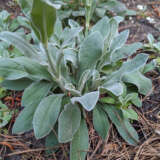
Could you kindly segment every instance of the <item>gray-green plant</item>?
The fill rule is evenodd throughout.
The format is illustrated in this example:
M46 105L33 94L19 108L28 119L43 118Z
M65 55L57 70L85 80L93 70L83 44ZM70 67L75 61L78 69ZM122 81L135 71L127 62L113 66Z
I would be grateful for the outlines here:
M155 59L153 60L157 65L158 69L160 69L160 55L159 57L160 53L160 41L155 39L153 35L149 33L149 34L147 35L148 43L144 44L143 48L145 48L143 49L147 51L151 51L151 52L156 54L153 58Z
M24 90L22 98L22 105L24 108L17 118L12 131L16 135L33 129L36 138L38 139L46 137L46 146L51 146L51 144L64 143L70 143L70 160L84 160L89 148L89 140L88 129L86 121L87 116L86 112L91 112L93 119L93 124L95 129L104 141L109 133L110 123L114 124L119 133L126 142L131 145L137 145L139 142L138 134L130 122L130 119L137 120L137 114L132 108L132 104L138 107L142 107L142 103L138 95L140 94L145 95L152 90L152 81L144 76L148 55L144 53L139 54L132 58L131 57L142 45L141 43L125 44L129 35L129 30L118 33L118 21L114 18L104 17L91 27L86 26L86 28L81 27L76 21L69 19L67 27L63 28L62 23L56 15L56 10L57 4L50 3L50 1L37 0L33 0L32 10L30 15L31 19L32 28L39 41L39 47L30 44L21 37L12 32L0 32L0 39L11 43L20 50L23 56L14 58L0 58L0 75L5 79L2 84L6 89Z
M27 20L28 19L22 16L19 16L12 19L11 16L12 16L8 11L4 10L0 12L0 32L5 31L9 31L14 32L24 37L29 41L31 37L30 34L26 35L25 34L25 29L23 28L27 28L28 29L29 27ZM15 48L12 45L8 44L5 42L0 41L0 57L12 57L21 56L20 52Z
M92 11L91 11L94 16L92 16L92 21L96 21L96 20L101 18L106 15L111 15L107 12L111 12L115 14L116 15L122 16L131 15L136 15L136 12L132 10L127 9L125 5L117 0L71 0L47 0L51 3L53 3L62 6L61 8L57 13L61 20L63 19L67 19L72 17L76 18L77 17L85 17L86 15L86 5L84 4L92 3ZM32 6L32 1L34 0L17 0L25 14L29 17L29 13Z
M6 126L10 121L12 117L13 113L7 106L0 101L0 129Z

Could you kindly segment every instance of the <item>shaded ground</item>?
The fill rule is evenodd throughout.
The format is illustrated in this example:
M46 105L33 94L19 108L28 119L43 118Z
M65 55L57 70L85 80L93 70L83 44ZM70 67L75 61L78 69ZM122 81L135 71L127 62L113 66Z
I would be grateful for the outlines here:
M145 97L141 97L143 102L143 107L139 109L135 108L139 116L139 122L133 122L134 126L137 130L139 134L141 143L135 147L127 145L120 137L113 126L110 127L109 135L104 143L102 142L95 131L92 124L92 119L87 119L88 124L89 128L90 142L90 148L88 152L87 160L160 160L160 73L155 70L146 75L151 78L153 82L153 92ZM44 154L45 150L43 140L37 141L34 137L33 132L29 132L20 136L7 135L4 133L0 133L0 142L6 142L0 145L0 155L4 157L5 160L67 160L68 150L68 145L61 145L59 150L55 154L47 155ZM121 24L119 30L130 29L130 37L128 43L138 42L142 42L146 41L146 35L151 32L157 39L160 35L160 1L148 0L122 0L130 9L134 9L140 13L138 15L131 18L126 18L126 21ZM5 102L10 108L20 110L20 103L21 93L17 92L13 92L10 99L6 99ZM4 8L13 13L15 10L7 3L5 3L9 0L0 0L0 8L4 10ZM137 10L137 5L147 5L147 10L143 14ZM149 16L154 19L156 23L151 23L145 18ZM8 127L8 130L11 131L11 127L14 122L15 117L14 116ZM15 15L19 13L19 9L16 9Z
M146 40L146 35L149 33L153 34L155 37L159 37L160 35L160 1L156 0L157 1L151 0L121 0L128 8L137 11L137 16L135 16L131 18L126 18L125 22L121 24L120 29L121 30L125 29L129 29L130 31L130 37L129 42L141 42L145 40ZM142 11L137 8L138 5L146 6L147 7L145 11ZM147 19L147 17L153 18L154 19L154 23L150 23Z

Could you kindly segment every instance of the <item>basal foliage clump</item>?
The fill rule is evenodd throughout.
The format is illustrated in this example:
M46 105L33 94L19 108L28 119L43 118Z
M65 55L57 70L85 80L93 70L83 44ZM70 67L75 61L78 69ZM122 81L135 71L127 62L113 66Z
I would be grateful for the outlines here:
M46 137L46 144L53 142L53 144L70 142L70 159L73 160L85 159L89 144L88 128L85 120L87 115L87 111L93 113L93 124L95 129L104 141L106 137L111 123L113 123L121 136L131 145L137 145L139 141L138 134L131 124L129 119L137 120L137 114L131 107L132 104L140 108L142 104L138 94L146 95L151 90L152 86L151 80L144 76L148 55L143 53L137 55L133 58L129 58L141 47L141 43L125 44L129 35L129 30L118 33L118 20L115 18L104 17L91 27L88 26L90 18L86 16L86 23L85 32L83 27L79 25L76 21L69 19L68 23L68 27L63 28L61 21L57 18L56 13L57 5L44 0L33 0L32 9L30 15L32 28L40 44L35 46L28 43L22 38L14 33L8 32L0 32L0 39L11 43L21 51L24 56L15 58L0 58L0 75L5 79L2 84L6 89L24 90L22 101L23 109L17 118L13 128L13 134L23 133L32 129L34 130L35 136L38 139ZM86 15L91 16L90 11L92 3L86 3Z

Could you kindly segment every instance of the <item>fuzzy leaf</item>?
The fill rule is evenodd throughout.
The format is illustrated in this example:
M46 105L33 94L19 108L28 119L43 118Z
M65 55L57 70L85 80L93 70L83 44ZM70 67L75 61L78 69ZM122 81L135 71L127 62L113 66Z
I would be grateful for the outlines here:
M6 80L15 80L24 78L28 78L32 80L41 80L43 79L47 80L51 80L51 76L47 70L48 69L44 66L33 60L26 57L19 57L17 58L11 58L13 59L7 58L1 58L0 61L0 76L1 76Z
M26 77L30 76L29 75L22 66L21 66L15 62L11 59L7 58L1 58L0 61L0 76L4 78L6 80L15 80L20 79Z
M13 80L4 80L0 85L6 89L11 90L21 91L28 87L33 81L29 79L25 78L21 78L23 79Z
M43 80L41 79L50 80L48 81L52 80L51 76L48 71L46 67L46 66L41 65L41 64L36 61L33 60L26 57L16 57L18 58L14 58L13 61L14 61L25 69L25 70L30 76L27 77L30 78L34 80Z
M52 84L47 82L39 81L41 82L36 82L32 83L28 88L27 87L23 93L22 100L22 106L26 107L34 105L33 106L40 104L39 103L46 94L43 92L47 92L47 94L49 90L52 86Z
M77 105L70 104L66 104L68 105L65 105L64 110L62 111L58 120L58 139L60 143L64 143L72 141L73 137L79 128L81 119L81 114L80 110Z
M87 152L87 151L89 147L89 142L88 129L86 123L84 119L82 119L81 122L80 126L78 130L74 136L72 141L70 145L70 160L85 160L85 159Z
M87 111L91 111L96 105L98 101L99 97L99 91L97 91L93 92L87 93L80 97L73 97L71 100L71 101L74 105L75 102L79 102Z
M76 89L73 85L72 83L66 83L64 87L65 89L71 93L71 94L76 96L81 94L80 91L76 90Z
M70 49L65 49L63 50L65 63L70 62L72 63L75 68L79 67L78 66L77 62L78 64L77 59L77 53Z
M36 59L36 60L39 59L38 54L38 53L33 46L28 43L22 38L15 33L10 32L6 31L2 32L0 34L0 39L13 45L18 49L20 50L20 51L24 56Z
M58 118L59 113L61 108L61 104L63 95L61 94L53 94L55 95L51 95L43 99L38 106L38 108L37 108L33 118L33 125L35 136L38 139L42 138L49 134L52 129L54 126Z
M32 123L34 114L37 108L39 103L40 103L41 99L47 95L51 87L51 84L46 82L35 82L29 87L30 89L30 91L33 87L35 92L31 92L34 93L29 95L31 96L26 99L27 102L26 103L25 102L26 106L19 115L16 120L13 127L12 131L14 134L18 134L23 133L32 129L33 128ZM22 124L23 122L23 126Z
M114 62L118 61L119 60L125 58L127 58L137 51L138 49L142 47L142 43L136 42L138 43L128 44L130 45L125 45L121 48L117 50L111 54L111 61Z
M152 34L149 33L147 36L147 38L149 42L150 45L152 46L153 45L155 40Z
M62 33L60 38L63 42L62 46L64 47L64 48L70 44L75 37L77 37L82 30L83 28L82 27L72 28L71 29L67 27L63 30L63 33Z
M138 71L134 71L136 72L129 73L124 75L122 79L124 82L130 83L136 85L138 89L141 94L146 95L150 90L151 92L152 87L152 83L151 80L147 78Z
M118 31L118 25L117 21L113 18L111 20L110 18L109 25L109 29L110 31L108 35L105 39L105 43L104 47L106 50L109 49L112 42L115 36L117 35Z
M110 30L109 25L109 19L106 17L104 17L96 23L91 29L91 32L99 31L103 37L104 38L108 36Z
M122 109L123 115L124 117L129 119L138 120L138 116L136 112L132 109L130 108L126 108L128 109Z
M107 115L101 108L101 105L98 105L94 108L93 113L93 121L94 127L95 129L102 138L104 140L105 140L108 134L109 128L109 124L110 126Z
M82 74L78 83L78 89L81 93L82 92L84 88L86 83L89 79L91 76L91 70L85 70Z
M28 16L30 11L32 7L32 4L33 0L18 0L18 2L23 12L26 16Z
M134 146L138 144L139 140L138 135L136 131L131 125L129 122L129 120L123 117L121 110L118 109L114 106L105 105L104 108L108 115L111 120L116 127L119 133L125 141L129 143L130 145L134 145Z
M146 73L155 69L157 65L156 59L153 59L152 61L148 63L144 66L143 73Z
M106 84L104 85L110 84L114 82L117 82L121 80L125 74L131 73L130 74L135 71L137 71L143 67L144 67L148 59L148 55L143 53L142 53L140 54L139 54L135 57L134 58L123 63L123 64L119 70L114 72L110 75L108 79L106 79L104 83Z
M137 92L136 95L133 97L132 97L131 101L134 105L138 107L142 107L142 102L140 98L139 99Z
M134 58L130 60L128 60L128 61L123 63L122 67L120 68L120 72L125 73L134 72L132 71L138 70L143 67L144 67L144 66L146 63L148 59L148 55L143 53L142 53L138 55Z
M100 101L101 103L114 104L116 103L115 99L111 97L104 97L100 98Z
M112 0L110 0L105 3L104 4L102 3L104 6L104 8L110 11L118 14L123 14L121 13L126 12L127 9L125 5L122 3L118 1Z
M121 48L126 42L128 38L129 34L129 30L124 30L126 31L121 32L119 35L114 38L112 43L111 44L110 50L112 53L116 51L116 50Z
M45 142L45 147L48 148L53 148L58 146L59 144L57 137L57 134L56 136L54 132L50 132L50 134L46 137ZM53 152L57 149L49 149L51 150L47 150L46 153L48 154L52 154L52 152Z
M102 84L104 85L99 88L102 89L103 89L110 92L116 96L119 96L123 94L123 85L122 84L117 82L115 83L109 84L108 82L104 84Z
M91 34L82 42L81 48L80 46L79 59L80 71L79 75L80 74L85 70L89 69L93 69L95 66L97 62L100 58L102 54L103 42L103 38L99 32L95 32Z
M58 19L57 18L55 25L55 34L57 37L58 39L60 37L63 31L63 29L61 21Z

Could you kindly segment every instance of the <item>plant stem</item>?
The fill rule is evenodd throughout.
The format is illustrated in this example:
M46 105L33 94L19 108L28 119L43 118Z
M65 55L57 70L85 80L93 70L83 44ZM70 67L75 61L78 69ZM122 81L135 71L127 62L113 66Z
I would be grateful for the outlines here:
M52 57L48 50L48 45L47 42L44 46L43 44L45 52L48 60L49 66L51 70L51 74L54 81L56 81L59 85L59 86L64 93L66 92L64 86L63 82L62 84L62 79L60 75L57 73L56 68L53 61Z
M90 24L91 14L92 4L92 0L86 0L85 8L86 12L86 18L85 31L85 36L89 35L88 34Z
M48 44L45 44L44 46L43 44L45 52L49 63L50 68L54 75L56 76L57 74L53 60L51 55L48 50Z

